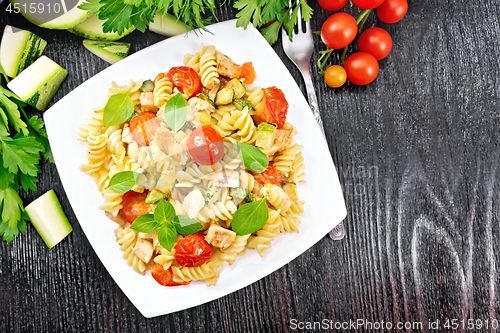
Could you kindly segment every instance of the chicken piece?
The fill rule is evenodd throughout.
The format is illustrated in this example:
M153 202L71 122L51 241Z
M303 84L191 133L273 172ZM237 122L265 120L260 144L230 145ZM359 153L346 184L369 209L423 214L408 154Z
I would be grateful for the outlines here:
M132 250L137 257L142 261L147 264L149 263L153 255L154 249L152 241L140 238L137 238L136 244L134 246Z
M277 129L276 132L276 137L274 142L270 149L266 150L265 149L261 149L268 157L272 156L277 152L284 150L288 144L292 133L293 129Z
M155 233L147 233L139 232L138 237L146 240L153 240L155 235Z
M234 188L239 187L239 172L232 170L217 170L211 174L212 181L212 185L216 187L232 187Z
M159 108L154 105L154 97L153 92L142 92L140 96L140 102L142 111L144 112L148 111L155 112L157 112Z
M201 209L203 208L205 204L205 200L203 196L203 195L199 189L196 189L192 191L185 197L184 201L184 205L186 209L187 213L189 217L195 219L198 215Z
M162 123L157 132L154 139L154 142L156 142L160 148L165 154L169 154L172 147L174 146L175 142L173 132L169 130L166 124Z
M122 141L125 143L130 144L135 141L132 139L130 128L128 123L125 123L125 124L122 131Z
M233 77L239 78L241 74L241 66L233 62L230 58L223 54L218 51L216 53L217 70L219 74L230 78L235 78Z
M209 102L197 97L191 97L187 103L188 106L187 119L189 122L193 117L194 119L194 113L197 111L205 111L209 113L215 112L215 107L209 103ZM191 114L191 119L189 119L190 113L189 111L190 107L195 109L194 110L194 111L192 115Z
M187 140L180 143L174 143L170 150L170 154L168 155L173 163L177 165L185 165L189 159L186 144L187 146Z
M228 248L232 245L236 238L236 234L234 231L226 229L221 226L216 224L212 224L209 228L205 237L205 239L208 243L214 245L212 246L219 247L222 251Z
M118 215L114 216L110 213L109 212L105 212L106 216L118 224L123 227L127 226L129 223L120 215L122 214L116 214Z

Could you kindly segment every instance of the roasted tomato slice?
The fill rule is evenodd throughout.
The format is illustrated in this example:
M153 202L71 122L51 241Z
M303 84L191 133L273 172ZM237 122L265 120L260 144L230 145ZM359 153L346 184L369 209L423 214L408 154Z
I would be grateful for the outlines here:
M275 87L272 87L263 89L264 95L264 100L260 103L256 109L256 116L263 122L269 122L276 123L279 129L283 127L283 126L286 121L289 105L282 91Z
M252 62L247 62L242 65L241 68L240 78L245 79L244 82L246 84L252 84L255 80L257 76L257 75L254 68L252 64Z
M147 198L148 191L144 191L143 193L139 193L134 191L128 191L123 195L122 200L122 207L119 212L122 216L126 220L130 223L133 223L135 219L141 215L149 213L149 204L145 203L146 196Z
M265 185L265 184L270 183L270 184L279 185L281 182L281 176L273 164L269 164L268 168L263 172L261 173L255 173L251 172L251 173L258 182Z
M222 159L224 152L224 144L221 136L215 129L208 125L205 125L194 130L190 135L187 146L190 154L197 163L204 165L213 165L217 163Z
M150 269L152 276L160 285L165 286L172 286L187 285L192 281L177 283L179 282L174 282L173 277L174 279L174 275L171 268L164 270L162 265L157 263L153 261Z
M181 266L190 267L197 267L201 265L207 261L212 257L213 251L213 246L207 242L202 234L193 234L185 237L176 244L174 248L175 250L174 258Z
M161 122L159 118L157 118L156 113L150 111L141 113L130 120L130 127L132 138L140 145L145 146L149 146L155 135L159 127Z
M180 66L176 67L172 67L168 72L168 76L176 88L177 87L183 93L190 97L195 95L201 92L201 82L195 70L190 67L186 66Z

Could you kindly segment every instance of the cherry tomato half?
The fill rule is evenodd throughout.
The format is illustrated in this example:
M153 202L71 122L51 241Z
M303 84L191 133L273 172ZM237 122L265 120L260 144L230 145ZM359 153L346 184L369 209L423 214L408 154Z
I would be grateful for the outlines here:
M356 21L353 16L347 13L340 12L332 15L325 21L321 29L321 37L323 41L329 48L336 49L341 49L350 44L355 38L357 34L358 27Z
M329 11L336 11L342 8L347 4L349 0L318 0L319 3L322 8Z
M377 61L374 56L368 53L364 52L359 52L353 54L347 58L344 64L344 67L346 71L348 80L354 84L359 85L364 85L368 84L373 81L377 77L379 70L379 66Z
M407 0L386 0L382 5L378 7L376 12L379 19L386 23L395 23L401 20L406 14L408 9L408 5Z
M174 276L171 268L164 270L162 265L157 263L153 261L150 269L152 276L160 285L165 286L172 286L187 285L192 281L184 282L174 282L173 277L174 279Z
M388 56L392 49L393 44L392 39L389 33L385 30L381 28L376 27L365 30L361 35L358 40L358 45L359 51L369 53L374 56L377 60L381 60Z
M191 133L187 145L189 153L196 162L203 165L214 165L222 159L224 152L224 144L221 136L215 129L208 125L206 125L198 128Z
M383 0L353 0L353 2L358 8L366 10L371 9L373 9L378 7L385 1Z
M337 65L333 65L329 67L328 67L324 75L324 79L327 85L331 87L336 88L340 87L345 83L347 79L347 75L345 69L341 66Z
M201 92L201 82L195 70L190 67L186 66L179 66L177 67L173 67L169 70L168 75L174 86L181 90L181 92L189 96L190 97L197 94Z
M135 219L141 215L149 213L149 205L145 201L148 191L144 191L143 193L139 193L134 191L128 191L123 195L121 205L122 203L122 207L119 212L122 217L130 223L133 223Z
M268 183L276 185L279 185L281 182L281 176L273 164L269 164L268 168L263 172L258 174L256 173L250 172L258 182L264 185Z
M241 69L240 78L244 78L245 79L244 83L247 84L252 84L256 78L258 76L257 75L251 61L246 63L242 64Z
M138 144L144 146L148 146L153 139L159 127L161 122L159 118L157 118L156 113L150 111L141 113L130 120L130 129L132 137Z
M213 251L213 246L207 242L202 234L193 234L185 237L174 246L175 252L174 257L177 262L182 266L187 267L197 267L201 265L207 261L212 257Z
M287 101L283 92L279 89L275 87L271 87L263 89L264 95L264 100L260 103L256 109L256 116L263 122L271 122L277 124L278 129L282 128L286 121L289 105Z

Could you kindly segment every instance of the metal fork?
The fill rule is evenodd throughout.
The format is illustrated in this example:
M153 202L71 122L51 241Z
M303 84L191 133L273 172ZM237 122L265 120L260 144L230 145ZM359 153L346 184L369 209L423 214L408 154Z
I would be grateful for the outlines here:
M311 78L310 67L311 58L313 50L313 40L310 23L304 21L306 28L306 33L302 32L301 23L301 10L299 6L297 17L298 17L298 33L292 32L293 38L293 42L290 42L287 33L283 27L282 32L282 41L284 52L298 68L303 76L306 87L310 107L317 122L326 141L326 138L320 112L319 113L317 98ZM345 233L342 221L340 224L330 231L329 236L334 240L340 240L345 237Z

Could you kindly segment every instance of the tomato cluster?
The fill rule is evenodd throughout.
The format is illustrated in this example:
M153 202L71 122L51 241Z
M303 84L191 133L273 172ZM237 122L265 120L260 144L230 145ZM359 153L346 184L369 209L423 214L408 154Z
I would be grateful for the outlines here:
M343 85L347 80L356 85L365 85L370 83L377 77L379 70L378 61L388 56L392 49L393 42L389 33L384 29L376 27L365 30L359 37L357 46L359 51L344 59L348 45L352 43L360 32L371 10L376 9L377 16L384 23L396 23L404 17L408 9L407 0L351 0L357 7L364 10L361 14L356 17L344 12L335 13L324 22L321 31L322 42L330 49L323 52L318 63L327 85L337 88ZM344 49L342 60L343 66L335 65L329 66L323 73L323 68L328 58L323 59L325 55L329 56L335 49ZM335 11L341 9L347 4L348 0L319 0L320 5L324 10Z

